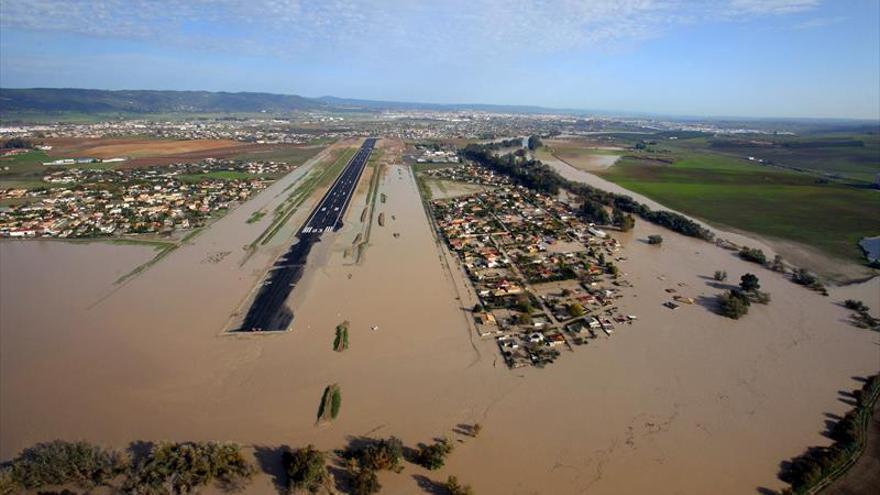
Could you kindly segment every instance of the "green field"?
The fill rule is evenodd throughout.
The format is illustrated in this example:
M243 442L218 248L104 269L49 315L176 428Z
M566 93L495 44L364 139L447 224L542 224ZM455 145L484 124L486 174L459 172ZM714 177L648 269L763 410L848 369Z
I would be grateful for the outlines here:
M672 164L637 156L627 156L600 175L626 188L649 197L669 207L716 224L815 247L834 257L861 263L865 261L857 244L859 238L880 234L880 191L833 181L824 181L810 174L784 171L725 155L703 151L685 151L685 147L677 143L671 147L666 157Z
M48 168L41 163L51 160L44 151L36 150L31 150L26 153L10 156L5 156L0 159L0 178L13 176L32 175L40 175Z
M195 183L210 179L227 180L241 180L255 178L258 176L256 175L244 172L225 170L221 170L219 171L215 171L197 174L184 174L177 177L181 182Z
M306 148L289 145L278 145L278 146L267 150L253 151L230 157L234 160L243 160L266 161L284 162L302 164L313 157L325 147L321 146L315 146Z

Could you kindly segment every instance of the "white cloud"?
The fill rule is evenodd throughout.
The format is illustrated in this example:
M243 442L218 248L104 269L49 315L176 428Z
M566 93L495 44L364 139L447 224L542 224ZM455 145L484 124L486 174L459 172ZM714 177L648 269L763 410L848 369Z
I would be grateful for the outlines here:
M815 7L819 0L736 0L710 4L697 0L451 0L439 1L387 0L0 0L0 27L42 31L54 31L96 37L129 39L199 50L258 53L284 57L313 53L332 53L336 51L385 53L389 56L482 58L557 51L588 47L597 48L654 37L676 27L705 19L744 18L800 12Z
M731 13L743 15L753 14L764 15L788 14L810 10L818 6L820 0L730 0L730 7Z

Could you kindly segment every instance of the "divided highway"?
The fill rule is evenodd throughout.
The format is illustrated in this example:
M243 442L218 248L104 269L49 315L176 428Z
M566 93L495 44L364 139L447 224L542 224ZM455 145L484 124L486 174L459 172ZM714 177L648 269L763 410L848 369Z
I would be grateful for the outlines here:
M253 332L286 330L292 322L293 315L286 302L296 283L302 276L307 258L313 244L319 241L323 233L335 231L341 228L343 216L377 140L376 138L367 138L311 213L296 235L297 241L275 263L266 276L249 310L239 331Z

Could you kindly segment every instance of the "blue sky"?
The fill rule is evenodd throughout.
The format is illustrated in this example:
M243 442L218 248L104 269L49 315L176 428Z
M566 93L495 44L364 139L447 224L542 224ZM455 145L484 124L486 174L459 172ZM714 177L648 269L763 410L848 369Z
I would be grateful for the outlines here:
M523 104L608 111L713 116L880 118L880 0L322 0L0 0L0 87L76 87L114 89L192 89L246 91L423 102Z

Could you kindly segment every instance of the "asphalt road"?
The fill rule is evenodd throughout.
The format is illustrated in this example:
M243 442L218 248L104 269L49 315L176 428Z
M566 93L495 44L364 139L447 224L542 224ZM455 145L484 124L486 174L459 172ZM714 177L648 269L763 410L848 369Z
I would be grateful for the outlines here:
M266 276L251 306L239 331L249 332L286 330L293 321L293 315L286 302L296 283L302 276L307 258L312 246L321 239L322 234L335 231L342 227L342 219L374 146L376 142L376 138L368 138L352 158L320 201L296 235L297 241L275 263Z

